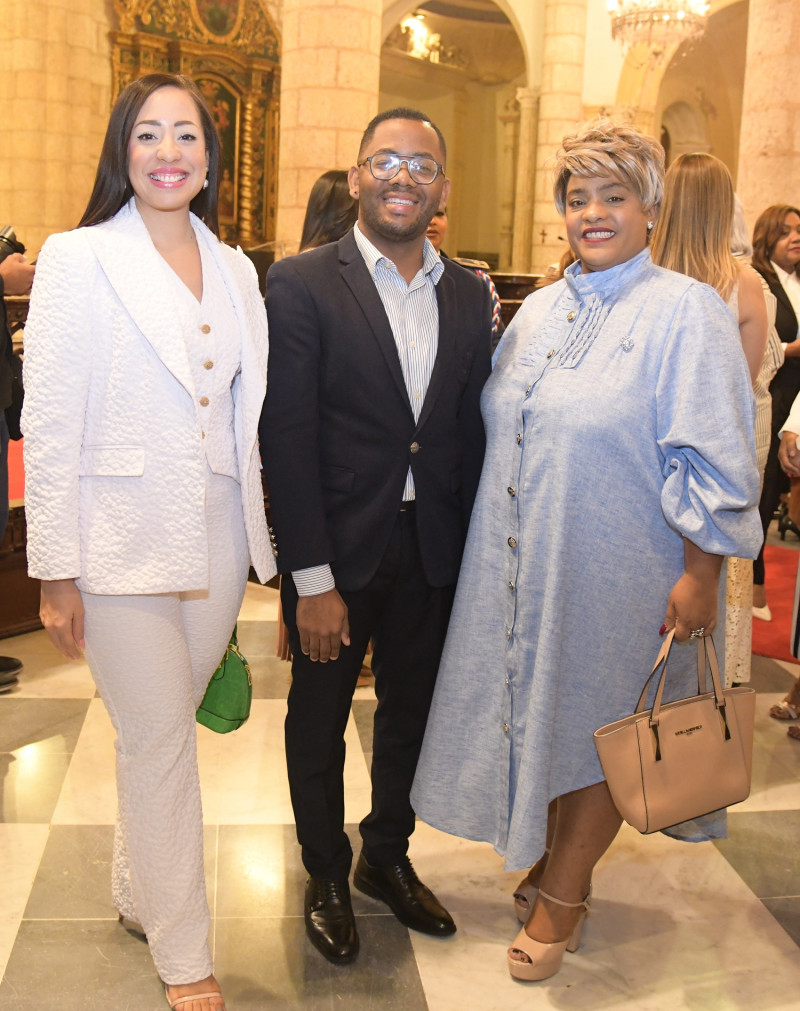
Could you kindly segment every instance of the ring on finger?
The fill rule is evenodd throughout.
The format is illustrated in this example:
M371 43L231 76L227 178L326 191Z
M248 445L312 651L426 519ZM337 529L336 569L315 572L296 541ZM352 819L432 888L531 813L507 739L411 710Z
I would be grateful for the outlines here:
M700 627L690 631L690 639L694 639L696 638L703 637L705 633L705 627Z

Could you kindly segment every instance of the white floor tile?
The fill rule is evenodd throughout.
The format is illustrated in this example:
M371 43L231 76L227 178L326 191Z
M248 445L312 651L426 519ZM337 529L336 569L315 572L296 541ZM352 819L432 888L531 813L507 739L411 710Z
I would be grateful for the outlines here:
M53 824L113 824L116 818L115 753L114 746L115 732L101 699L93 699L89 704L88 712L69 767L53 817Z
M6 964L15 940L19 926L42 856L50 828L46 825L10 824L0 824L0 894L2 898L0 905L0 977L4 973Z

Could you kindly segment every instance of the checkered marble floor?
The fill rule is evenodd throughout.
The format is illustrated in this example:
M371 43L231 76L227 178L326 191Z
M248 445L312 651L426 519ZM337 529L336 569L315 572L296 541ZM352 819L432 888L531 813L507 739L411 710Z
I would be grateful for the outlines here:
M518 929L509 896L519 876L503 873L501 859L487 846L453 838L419 824L410 853L422 879L432 886L460 925L456 937L441 940L408 933L381 904L353 892L362 943L360 958L351 967L331 967L305 941L302 916L304 875L295 839L281 739L290 666L274 658L276 592L250 584L240 618L240 641L254 672L255 696L250 722L235 734L220 737L198 728L206 829L207 884L212 907L214 960L230 1011L277 1009L416 1011L479 1011L550 1008L649 1011L799 1008L800 997L800 743L787 739L784 726L766 717L767 708L784 694L798 668L754 657L753 679L758 695L753 791L747 802L730 811L728 841L689 845L624 829L596 871L592 915L579 953L567 956L560 975L542 984L517 984L508 977L504 951ZM85 665L61 660L41 632L0 641L0 653L18 656L26 663L19 686L0 701L0 1011L156 1011L167 1007L145 945L119 926L110 897L110 864L115 806L113 732ZM373 691L358 688L347 735L346 818L357 851L357 823L368 809Z

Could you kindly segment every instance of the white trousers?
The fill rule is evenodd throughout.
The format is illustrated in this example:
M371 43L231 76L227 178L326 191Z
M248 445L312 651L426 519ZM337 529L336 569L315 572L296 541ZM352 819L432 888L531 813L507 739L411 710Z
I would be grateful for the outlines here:
M235 480L206 471L206 511L209 557L209 590L169 594L115 596L84 593L86 659L116 731L116 764L118 808L112 876L113 898L120 912L142 923L159 976L170 985L203 979L213 971L208 941L210 917L206 893L203 856L203 825L197 757L195 712L211 676L221 660L241 606L249 568L249 555L244 527L240 487Z

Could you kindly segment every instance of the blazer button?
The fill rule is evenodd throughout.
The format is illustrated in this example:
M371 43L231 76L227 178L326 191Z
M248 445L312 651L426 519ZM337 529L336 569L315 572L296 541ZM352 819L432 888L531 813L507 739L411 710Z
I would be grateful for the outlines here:
M412 454L416 454L419 450L420 448L419 444L415 441L410 446L410 451Z
M211 329L210 325L206 324L204 324L200 327L200 331L204 334L206 334L210 333Z
M567 320L571 322L572 321L576 318L577 314L575 311L571 311L567 316Z
M509 537L507 542L508 544L511 548L515 548L517 544L517 543L516 539L512 536L513 537Z
M214 365L213 361L209 360L208 360L204 362L204 367L207 371L212 369Z
M204 396L200 398L199 402L201 406L208 406L210 401L208 397Z
M516 491L513 487L509 486L507 489L508 494L512 497L512 498L516 496Z

